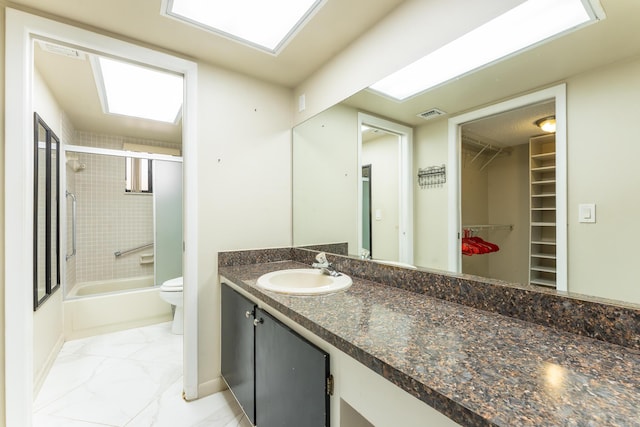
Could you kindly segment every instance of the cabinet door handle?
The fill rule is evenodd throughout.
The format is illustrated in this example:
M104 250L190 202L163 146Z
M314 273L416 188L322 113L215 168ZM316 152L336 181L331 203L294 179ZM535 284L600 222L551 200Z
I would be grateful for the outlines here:
M245 316L246 318L250 318L253 314L253 312L251 311L246 311Z
M254 319L253 323L255 327L256 326L257 326L265 322L264 321L261 317L260 319Z

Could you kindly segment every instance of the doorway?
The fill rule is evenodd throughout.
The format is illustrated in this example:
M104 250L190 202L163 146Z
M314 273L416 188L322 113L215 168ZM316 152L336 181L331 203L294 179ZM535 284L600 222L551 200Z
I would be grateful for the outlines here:
M6 134L5 187L5 240L12 242L12 250L5 253L5 339L7 343L5 358L7 390L11 390L6 396L6 420L8 425L30 426L33 395L33 313L26 308L31 306L32 289L22 285L25 279L31 276L33 247L31 215L33 208L32 192L33 182L32 151L28 142L32 139L33 87L32 69L35 39L54 39L69 45L166 70L184 75L184 111L182 137L184 148L184 199L185 207L184 230L185 237L184 264L184 292L185 324L184 392L187 400L197 397L197 237L197 186L196 119L197 67L195 63L54 21L8 8L6 12L6 81L11 82L6 89L6 102L13 107L5 111Z
M462 238L462 273L516 283L555 284L554 270L556 266L552 256L556 246L552 246L555 234L555 188L553 184L555 163L551 157L545 160L544 176L534 182L547 184L531 187L530 165L537 157L531 157L531 152L537 149L536 141L542 138L553 141L554 134L543 131L535 122L541 118L555 116L555 102L551 100L515 109L466 123L461 126L461 206ZM544 233L548 243L531 246L531 241L542 241L536 235ZM532 221L540 222L536 216L545 216L544 226L530 227ZM547 282L534 283L534 278L543 274L552 279ZM540 197L531 198L531 189L538 192ZM546 271L531 274L531 268ZM531 207L532 201L541 205L535 208Z
M358 112L358 159L359 169L362 170L363 165L370 165L369 189L376 191L371 193L370 230L371 249L365 248L364 215L365 207L363 206L365 186L363 179L358 179L358 231L359 255L366 256L373 254L373 259L399 262L413 265L413 205L412 156L413 130L409 127L384 119ZM386 160L376 162L375 158L380 156ZM388 177L376 180L376 174ZM396 160L388 160L390 155ZM376 244L377 239L380 243Z
M564 84L465 114L449 120L449 160L452 182L449 191L449 270L457 272L465 272L482 276L524 283L533 283L529 265L545 271L553 271L556 290L567 290L567 237L566 132L566 89ZM541 131L530 131L520 144L507 144L495 140L500 138L496 132L499 118L526 112L533 116L546 115L551 106L558 126L554 135L553 160L553 177L540 179L536 184L529 166L531 157L529 146L530 137L545 133ZM475 181L476 195L490 187L477 183L488 176L479 174L479 170L488 168L499 156L509 156L520 159L520 168L512 168L512 174L494 179L494 192L495 200L501 199L506 205L497 208L491 217L488 206L469 209L475 204L486 204L489 196L485 194L482 201L473 201L473 188ZM469 233L496 240L498 248L501 242L507 244L504 251L494 250L496 260L492 269L490 257L476 257L463 255L465 239ZM552 196L554 204L552 211L545 198L545 205L535 205L532 198L537 193L540 198ZM504 192L518 180L521 188L508 190L514 198L504 197ZM548 247L539 246L549 244L552 225L554 254L549 253ZM534 230L534 223L548 228L540 239L540 230ZM553 222L537 220L539 215L554 216ZM481 158L477 171L470 164ZM532 188L535 184L547 185L544 189ZM548 174L549 168L546 164L541 170ZM516 257L508 262L505 256ZM511 217L502 215L508 211ZM553 266L549 265L553 254ZM483 126L492 131L483 131Z

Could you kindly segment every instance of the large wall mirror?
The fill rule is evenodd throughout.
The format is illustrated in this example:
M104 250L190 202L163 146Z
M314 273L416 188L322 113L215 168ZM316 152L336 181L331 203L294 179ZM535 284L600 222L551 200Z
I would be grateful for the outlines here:
M56 290L60 287L60 272L59 251L60 247L59 218L59 139L39 115L34 112L34 247L33 272L33 305L34 311Z
M386 133L361 127L357 114L365 113L409 128L413 131L411 185L413 201L412 264L420 268L471 274L498 280L564 290L554 283L556 271L566 275L566 289L571 295L599 297L626 303L640 304L640 288L630 267L635 264L635 251L629 233L634 227L640 200L635 196L640 179L634 159L640 155L640 145L635 141L638 130L636 114L640 97L640 33L631 29L640 27L640 3L630 0L601 0L607 18L440 85L400 103L366 88L294 128L293 137L293 242L295 246L347 242L350 256L361 257L362 167L371 164L360 151L359 145L390 138ZM478 118L471 113L560 86L567 97L550 97ZM500 250L471 256L461 253L461 239L465 237L465 225L469 234L496 245ZM549 134L534 123L541 118L558 116L557 139L563 146L537 145L536 138ZM372 196L369 221L374 225L395 214ZM373 250L373 257L402 263L395 251ZM535 164L540 159L547 159L556 149L567 154L556 169L551 160ZM397 234L388 233L386 250L397 245ZM564 183L566 194L556 194L555 182ZM556 259L555 245L564 245L565 254ZM401 163L388 154L388 164L396 167ZM585 208L594 205L596 210L587 215ZM452 238L451 221L457 224ZM554 214L554 209L565 210L564 214Z

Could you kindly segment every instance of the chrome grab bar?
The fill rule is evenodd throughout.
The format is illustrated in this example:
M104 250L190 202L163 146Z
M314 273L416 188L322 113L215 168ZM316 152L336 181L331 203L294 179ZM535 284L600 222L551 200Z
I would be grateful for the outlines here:
M118 251L114 252L114 256L117 257L133 252L150 247L151 247L155 244L154 243L150 243L141 246L123 251Z
M72 201L72 254L65 254L65 260L67 261L71 258L76 255L77 235L77 209L76 211L77 202L76 195L66 190L66 197L71 197Z

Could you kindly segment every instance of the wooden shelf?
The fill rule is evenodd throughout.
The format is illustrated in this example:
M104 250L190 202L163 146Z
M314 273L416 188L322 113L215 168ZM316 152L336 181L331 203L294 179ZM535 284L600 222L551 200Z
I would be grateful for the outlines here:
M531 265L531 270L534 271L548 273L556 273L556 268L554 267L533 266L532 267Z
M554 254L536 253L532 253L531 256L532 258L549 259L555 260L556 259L556 255Z
M555 159L556 152L547 152L547 153L543 153L539 154L531 155L531 159L539 160L542 159Z
M556 288L556 282L554 281L540 278L530 279L530 284L532 284L550 287Z
M513 225L511 224L472 224L470 225L462 225L463 230L464 229L471 229L496 230L513 230Z
M556 288L556 243L555 238L557 225L555 221L556 203L556 169L555 134L529 138L530 194L530 221L529 284Z
M532 241L531 244L534 245L549 245L556 246L556 242L554 241L549 241L539 240L537 241Z
M531 168L531 171L534 172L553 172L556 170L556 166L546 166L542 167L539 167Z

